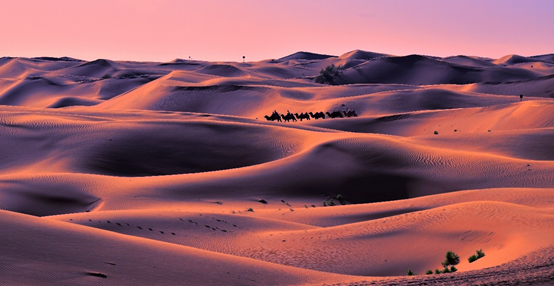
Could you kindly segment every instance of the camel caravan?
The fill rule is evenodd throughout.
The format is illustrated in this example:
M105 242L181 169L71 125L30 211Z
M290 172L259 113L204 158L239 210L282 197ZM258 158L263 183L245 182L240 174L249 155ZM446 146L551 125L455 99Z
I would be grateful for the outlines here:
M279 114L275 109L271 115L272 116L265 115L266 120L270 121L287 122L292 121L294 122L298 120L302 121L304 119L308 120L315 119L325 119L326 117L331 118L343 118L356 117L358 116L355 110L351 109L345 111L321 112L312 113L314 112L308 112L297 114L299 113L294 113L294 114L287 110L287 115Z

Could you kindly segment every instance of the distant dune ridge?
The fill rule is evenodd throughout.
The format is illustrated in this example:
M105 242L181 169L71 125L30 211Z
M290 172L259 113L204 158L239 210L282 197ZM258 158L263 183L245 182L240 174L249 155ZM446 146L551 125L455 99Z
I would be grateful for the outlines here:
M513 285L551 285L554 281L554 105L554 54L533 56L507 55L498 59L459 55L444 58L420 55L399 56L356 50L337 56L300 51L284 57L256 62L214 62L180 59L163 62L122 62L103 59L84 61L68 57L0 58L0 224L1 254L0 281L4 284L256 285ZM441 270L446 251L453 251L461 257L455 273L425 275L426 270ZM481 249L486 255L471 264L467 259ZM418 274L407 277L408 269Z

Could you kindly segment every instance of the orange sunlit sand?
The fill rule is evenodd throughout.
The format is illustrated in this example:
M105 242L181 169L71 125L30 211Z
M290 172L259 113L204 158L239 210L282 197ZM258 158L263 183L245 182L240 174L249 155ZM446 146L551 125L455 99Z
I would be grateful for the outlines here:
M442 58L418 55L396 56L356 50L337 56L300 52L281 58L254 62L210 62L178 59L168 62L83 61L71 58L0 58L0 216L2 265L0 275L1 284L131 284L216 285L427 284L438 285L525 283L548 286L554 278L554 156L554 54L529 57L510 55L496 59L462 56ZM425 275L426 270L441 270L447 250L460 255L455 273ZM481 249L486 255L471 264L467 259ZM308 112L326 114L324 119L298 117ZM338 67L323 81L320 72L331 66ZM287 111L299 116L285 122ZM277 110L279 120L266 120ZM419 275L407 277L408 269ZM335 111L342 116L329 117Z

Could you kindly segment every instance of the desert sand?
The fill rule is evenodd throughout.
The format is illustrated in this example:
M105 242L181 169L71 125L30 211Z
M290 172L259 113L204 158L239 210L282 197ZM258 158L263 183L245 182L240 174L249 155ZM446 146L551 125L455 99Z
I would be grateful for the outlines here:
M496 59L462 55L443 58L420 55L396 56L358 50L335 56L303 52L257 62L212 62L177 59L167 62L84 61L72 58L0 58L0 237L1 241L0 284L17 285L384 285L552 285L554 277L554 55L525 56L509 55ZM279 114L329 112L324 119L266 121L275 109ZM459 255L456 272L426 275L426 270L441 270L447 250ZM320 84L316 77L329 65L341 66L330 82ZM467 259L481 249L486 255L471 263ZM341 112L342 118L329 118L333 111ZM343 116L353 110L357 116ZM407 276L408 269L418 275Z

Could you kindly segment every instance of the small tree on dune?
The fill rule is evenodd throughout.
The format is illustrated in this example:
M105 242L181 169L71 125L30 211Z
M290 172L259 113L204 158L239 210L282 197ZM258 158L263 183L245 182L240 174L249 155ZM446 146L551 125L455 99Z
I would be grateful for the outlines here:
M320 71L320 75L315 78L316 83L327 84L336 84L335 80L339 75L339 71L342 67L339 65L340 66L336 66L333 64L330 65Z

